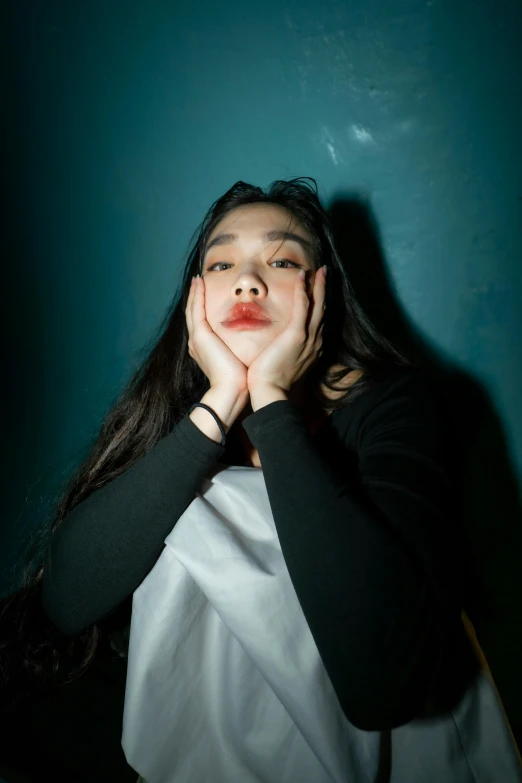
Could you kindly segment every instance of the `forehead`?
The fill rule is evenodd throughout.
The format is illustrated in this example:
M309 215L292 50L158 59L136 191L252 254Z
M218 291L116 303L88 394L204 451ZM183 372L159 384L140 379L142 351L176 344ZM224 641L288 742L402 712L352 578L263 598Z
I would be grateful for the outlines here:
M257 226L258 225L267 226L286 227L290 224L291 229L299 226L298 220L292 216L290 212L285 208L277 204L267 203L253 203L235 207L218 223L213 232L220 232L225 228L233 226L239 230Z
M215 226L206 243L206 252L217 246L241 242L242 240L266 243L276 240L280 243L286 239L293 242L313 258L314 252L313 238L299 220L283 207L275 204L257 203L236 207L230 212Z

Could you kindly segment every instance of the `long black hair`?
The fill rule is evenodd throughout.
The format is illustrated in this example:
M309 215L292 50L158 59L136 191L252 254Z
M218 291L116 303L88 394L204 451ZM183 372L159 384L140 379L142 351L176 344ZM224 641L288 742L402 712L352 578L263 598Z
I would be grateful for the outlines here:
M213 203L191 239L191 247L177 292L150 346L145 348L145 358L102 421L100 429L83 462L70 478L46 522L30 536L21 557L11 570L11 592L0 601L0 689L3 703L9 705L33 689L71 682L83 674L93 659L99 640L100 627L95 624L76 636L65 636L49 619L41 606L40 591L46 552L52 534L74 507L128 469L148 452L161 438L165 437L209 387L208 380L188 352L188 335L185 313L191 278L200 272L209 237L219 222L234 208L254 203L267 203L283 206L304 227L313 239L315 269L326 263L328 268L322 353L307 374L307 388L320 402L324 410L333 410L347 405L387 374L417 366L418 362L378 332L358 302L334 243L332 224L319 199L315 179L308 177L274 181L266 190L239 180L222 196ZM337 385L347 373L347 369L364 371L358 380L346 389ZM323 396L321 384L336 392L346 390L335 399ZM331 370L335 364L342 369Z

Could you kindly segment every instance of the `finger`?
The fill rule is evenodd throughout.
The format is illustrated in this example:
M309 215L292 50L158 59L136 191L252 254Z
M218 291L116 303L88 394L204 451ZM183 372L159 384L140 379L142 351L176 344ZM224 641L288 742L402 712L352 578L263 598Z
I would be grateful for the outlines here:
M293 319L292 324L296 329L303 328L307 332L307 336L315 341L316 334L322 315L324 296L321 292L321 276L324 274L318 269L314 276L313 291L313 301L312 308L310 308L311 299L308 294L306 277L302 279L298 277L298 282L296 286L296 300L294 308L295 323Z
M324 313L326 301L325 291L326 287L325 283L326 277L322 266L315 274L313 294L314 303L314 307L310 323L310 331L315 334L316 331L319 327L324 317Z
M290 323L291 327L299 331L302 330L306 332L307 322L307 318L310 307L310 300L307 291L307 287L306 274L304 279L300 279L299 273L296 277L296 282L294 290L294 301L292 318Z
M191 314L192 319L194 327L200 319L199 318L199 306L201 295L201 279L196 276L194 280L194 287Z
M204 330L211 327L207 326L206 317L205 294L205 283L203 277L200 276L195 279L195 288L192 312L193 323L196 328L198 326Z
M201 279L195 276L192 283L187 304L187 324L189 331L189 336L192 336L193 331L198 322L198 315L199 311L198 306L198 302L200 301L201 293L200 293L202 284Z
M185 311L188 331L189 333L189 339L191 335L193 328L192 311L192 307L194 298L195 288L195 282L193 277L191 283L190 288Z

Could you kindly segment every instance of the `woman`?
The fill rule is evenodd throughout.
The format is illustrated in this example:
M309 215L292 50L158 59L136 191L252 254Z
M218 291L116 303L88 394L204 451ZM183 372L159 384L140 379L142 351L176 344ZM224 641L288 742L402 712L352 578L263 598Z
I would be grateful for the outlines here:
M443 715L456 706L477 673L476 660L461 623L460 565L465 556L454 512L444 409L425 372L375 330L357 302L333 242L332 229L314 188L300 178L275 182L266 190L239 182L212 205L200 227L183 276L183 286L153 348L109 414L89 454L61 500L55 520L35 545L23 587L4 601L4 626L14 618L17 626L2 654L12 656L9 669L16 686L35 678L67 683L80 677L94 660L98 643L109 638L125 657L121 636L130 625L133 594L158 562L166 539L216 462L262 468L287 568L325 668L347 720L362 731L388 731L418 718Z

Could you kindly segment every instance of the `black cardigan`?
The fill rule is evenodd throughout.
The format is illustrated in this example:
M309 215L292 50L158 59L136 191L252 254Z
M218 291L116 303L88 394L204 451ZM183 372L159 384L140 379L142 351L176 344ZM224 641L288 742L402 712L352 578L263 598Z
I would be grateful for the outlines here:
M424 371L414 369L391 374L342 409L333 412L315 434L310 436L300 410L289 400L274 401L243 419L243 426L260 457L273 516L288 571L323 662L348 720L361 729L372 730L391 728L454 705L477 671L477 663L461 621L461 603L465 556L455 505L454 485L450 465L451 438L441 400ZM125 606L129 612L133 593L156 563L167 537L215 463L226 462L226 449L203 434L186 414L173 429L131 468L73 509L54 533L47 554L42 585L42 605L53 623L66 634L75 635L94 623L103 621Z

